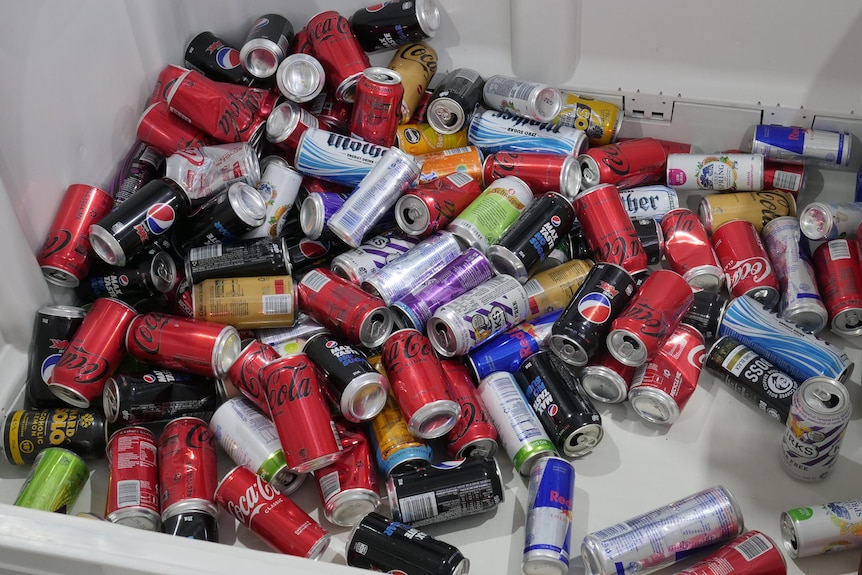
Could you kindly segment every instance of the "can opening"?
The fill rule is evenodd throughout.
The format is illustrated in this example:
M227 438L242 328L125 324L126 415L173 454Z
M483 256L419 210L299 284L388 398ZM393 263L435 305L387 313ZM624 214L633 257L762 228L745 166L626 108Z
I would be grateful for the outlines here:
M833 409L841 402L841 398L835 394L834 394L822 389L812 389L812 395L821 402L826 409Z
M262 78L266 78L272 75L276 70L279 64L276 54L269 50L260 48L252 51L247 60L247 68L255 77Z

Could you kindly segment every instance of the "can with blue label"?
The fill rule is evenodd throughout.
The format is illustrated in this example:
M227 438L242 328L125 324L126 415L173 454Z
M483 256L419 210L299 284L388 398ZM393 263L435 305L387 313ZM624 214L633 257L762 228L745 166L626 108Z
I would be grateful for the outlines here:
M383 475L387 476L395 472L421 468L430 464L432 457L432 450L423 440L416 437L409 431L408 424L394 396L390 393L384 407L368 424L369 431L368 436L375 451L377 465ZM374 358L370 358L370 362L374 364Z
M507 111L488 110L473 117L468 132L468 139L471 144L477 146L485 155L505 151L544 153L564 155L579 155L586 151L589 141L583 131L564 125L537 121L521 117Z
M496 371L516 372L525 360L546 346L553 324L560 316L563 310L557 310L532 321L524 322L489 340L470 352L467 357L468 363L478 381Z
M569 569L569 560L573 504L575 485L575 470L569 462L559 457L546 457L533 464L530 476L522 569L527 575L565 575Z
M845 167L849 166L852 137L848 132L837 132L809 129L797 127L770 125L758 125L755 129L752 145L752 153L763 154L767 159L792 163L804 163L811 160L827 165Z
M316 128L310 127L303 133L296 152L295 169L301 173L334 183L353 187L357 186L381 158L388 148L370 143L363 140Z

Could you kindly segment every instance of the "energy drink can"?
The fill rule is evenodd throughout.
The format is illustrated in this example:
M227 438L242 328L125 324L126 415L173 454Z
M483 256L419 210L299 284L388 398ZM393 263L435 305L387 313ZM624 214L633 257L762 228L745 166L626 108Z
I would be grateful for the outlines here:
M448 73L435 89L427 106L426 115L426 121L432 126L434 130L442 134L453 134L468 126L475 111L481 102L484 80L476 70L465 68L458 68Z
M37 410L20 410L9 412L4 423L3 444L7 460L14 465L28 465L34 462L39 453L53 447L66 449L85 459L99 459L103 457L107 441L107 428L104 415L100 411L63 407Z
M608 403L619 403L627 399L629 390L632 384L636 369L634 366L628 366L620 362L607 350L603 350L590 360L589 364L583 367L580 373L581 389L592 399Z
M395 144L397 127L399 123L401 106L404 93L401 76L395 71L381 67L370 67L364 71L357 84L354 105L349 128L351 136L388 148Z
M403 231L411 235L425 237L444 228L482 193L482 186L477 180L466 174L455 172L424 184L420 184L409 190L399 198L394 207L395 218L398 225Z
M712 232L712 245L721 264L727 281L728 290L732 297L747 295L759 301L769 309L773 309L777 304L780 297L779 285L767 253L759 234L754 225L747 221L735 220L723 224Z
M315 127L309 127L303 132L296 151L294 167L301 173L337 184L356 187L377 163L388 149L362 140Z
M419 239L395 231L391 231L386 233L372 237L357 248L350 250L333 258L330 268L336 274L359 286L369 275L385 266L406 253L418 243Z
M552 326L561 314L561 309L532 320L527 320L492 338L469 352L466 358L468 365L477 382L496 371L506 371L514 374L524 361L529 357L547 347L547 343L551 333Z
M685 208L679 208L669 212L660 220L665 242L665 255L669 268L678 273L694 288L714 292L719 290L724 279L724 272L710 241L707 231L700 219L692 211Z
M461 412L455 426L446 436L446 449L449 456L456 458L475 457L493 457L497 450L497 431L491 422L487 410L479 397L475 384L466 366L458 360L446 359L441 364L446 375L446 382L451 396L460 406Z
M591 147L597 147L607 145L616 141L623 119L622 109L613 103L595 99L576 94L570 91L563 90L561 93L562 97L562 104L560 112L554 120L555 123L573 127L586 133Z
M13 504L15 506L61 513L66 513L73 507L89 477L90 472L84 461L75 453L59 447L51 447L38 453L34 459L32 467Z
M529 307L528 320L532 320L564 309L572 299L575 292L584 281L594 264L589 260L573 259L533 274L524 285L529 299Z
M720 225L733 220L746 220L753 224L759 233L769 221L778 217L796 215L796 202L792 195L786 192L775 190L710 194L703 198L698 207L698 215L708 233L712 234Z
M532 202L534 198L532 191L522 180L516 177L506 177L493 182L448 224L447 229L473 247L485 253L502 235L505 231Z
M669 154L667 158L667 183L678 190L757 191L764 189L764 157L759 154L724 154L710 155L688 154Z
M394 396L391 392L383 409L369 424L369 437L375 450L377 466L385 477L399 470L418 468L429 465L432 459L432 452L429 446L410 432L408 424Z
M40 408L64 405L64 401L52 392L48 384L52 371L83 321L87 312L81 307L50 305L41 307L36 313L29 353L29 364L26 383L26 397L29 407Z
M843 203L834 203L812 202L799 215L799 225L802 232L806 237L812 240L831 240L841 238L852 237L862 221L862 203L847 202Z
M326 71L326 84L336 99L350 103L354 101L357 84L364 70L371 66L370 61L351 29L348 19L334 11L325 11L315 15L306 24L307 37L313 53Z
M157 531L161 524L160 516L157 450L157 445L153 433L144 427L133 426L123 428L112 435L108 443L107 454L110 471L105 516L106 520L144 530Z
M814 252L813 257L815 276L823 296L824 303L829 313L830 327L831 331L844 336L852 336L862 334L862 266L862 262L857 242L843 239L832 240L820 245Z
M417 180L419 185L426 184L453 173L462 173L478 181L482 181L482 167L484 159L482 152L475 146L469 145L464 147L444 150L421 155L416 160L422 163L422 168Z
M275 74L279 65L288 55L290 46L294 39L294 29L292 23L281 15L269 13L259 17L253 24L240 50L240 61L244 69L257 79L269 79Z
M350 27L364 51L369 52L391 49L412 41L433 38L440 24L439 8L435 0L420 0L404 4L399 2L378 4L356 10L349 20Z
M437 54L433 47L423 42L413 42L400 46L396 51L387 67L397 73L401 79L403 95L398 116L402 125L408 122L417 108L430 82L437 70ZM397 130L398 134L404 134L403 130ZM406 150L407 153L423 153ZM403 148L399 139L399 147Z
M799 127L769 125L757 125L755 130L752 142L752 152L762 154L768 159L792 163L803 163L813 160L827 166L847 167L849 165L852 139L850 133L807 129Z
M570 200L574 198L580 189L581 179L580 167L575 156L571 155L547 154L524 152L501 151L487 156L483 164L483 179L488 182L508 176L515 176L521 178L533 191L538 193L550 191L558 192Z
M530 472L522 569L527 575L564 575L568 572L569 566L573 504L575 492L575 471L571 464L563 458L551 456L537 461Z
M193 308L196 319L219 324L229 324L238 329L252 329L290 325L294 323L297 311L297 288L290 275L275 276L220 278L210 278L193 286Z
M470 123L468 138L471 144L477 146L485 155L505 151L547 153L565 155L581 155L589 146L584 132L567 126L523 118L508 111L487 110L474 116Z
M562 104L562 97L560 91L547 85L523 81L518 79L500 75L494 75L486 80L483 87L483 101L487 107L500 111L509 111L513 114L539 122L550 122L559 114Z
M652 218L659 221L669 212L680 207L679 197L676 191L669 187L661 185L648 185L620 190L621 200L626 211L632 219L639 219Z
M577 152L582 174L582 186L586 188L606 184L613 184L621 189L656 183L666 178L667 153L661 142L652 138L639 138Z
M853 549L862 548L862 537L852 526L862 522L862 500L856 499L847 500L795 508L782 512L780 522L784 550L794 559Z

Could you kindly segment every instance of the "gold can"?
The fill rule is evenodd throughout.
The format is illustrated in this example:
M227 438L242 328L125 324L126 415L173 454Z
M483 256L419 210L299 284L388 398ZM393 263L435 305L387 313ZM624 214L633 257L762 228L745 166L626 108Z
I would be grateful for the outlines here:
M419 124L401 124L396 130L396 146L406 153L413 155L421 155L469 146L467 128L451 134L442 134L436 131L430 124L421 123Z
M732 220L743 220L751 222L759 233L765 224L776 218L786 216L796 216L796 203L792 193L778 190L709 194L702 199L698 208L698 214L706 230L710 234L722 224Z
M387 475L391 474L396 468L407 465L426 464L431 461L431 450L423 440L417 438L410 433L407 422L393 394L390 393L387 401L381 412L370 421L372 441L378 452L378 461L381 465L381 469Z
M422 167L418 180L419 184L427 183L456 172L468 175L476 180L481 184L483 180L483 156L480 150L475 146L468 146L417 156L417 161L421 162Z
M217 323L232 325L238 329L255 329L271 327L284 327L293 325L295 321L297 302L296 286L289 274L280 276L225 278L213 278L202 281L194 286L192 303L195 318Z
M572 92L562 91L563 101L561 111L553 121L557 124L572 127L585 132L591 147L596 147L605 145L615 142L618 136L623 117L622 112L619 107L612 103L581 96Z
M527 292L529 300L529 309L526 322L555 311L564 309L573 298L575 292L583 282L594 264L591 260L571 260L560 265L536 274L529 279L524 286Z
M422 42L404 44L397 50L389 64L388 68L398 73L401 77L404 90L401 107L401 118L400 123L408 123L420 102L422 97L437 69L437 53L432 47Z

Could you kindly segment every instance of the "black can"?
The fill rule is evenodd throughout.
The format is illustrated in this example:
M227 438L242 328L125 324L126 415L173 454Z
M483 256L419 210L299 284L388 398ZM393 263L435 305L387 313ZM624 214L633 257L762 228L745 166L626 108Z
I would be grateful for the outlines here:
M252 84L254 79L241 65L241 60L239 51L208 31L196 35L188 45L185 54L185 63L186 67L196 70L208 78L217 81L248 86Z
M250 277L290 275L291 269L287 253L288 248L286 239L256 238L232 243L207 244L190 249L185 261L185 275L193 283L199 283L207 279L216 278Z
M584 455L593 449L603 437L601 418L591 401L582 395L578 389L575 377L568 369L566 365L550 351L541 351L529 357L514 375L528 402L536 413L543 426L558 448L568 457Z
M103 394L103 405L106 418L111 423L119 422L125 425L136 425L153 422L166 421L185 416L199 417L208 421L218 406L219 400L215 379L192 375L184 372L164 370L153 370L143 374L119 374L107 380Z
M191 206L189 198L181 186L169 178L160 178L145 185L108 215L90 227L90 242L96 254L109 265L123 267L142 250L171 229L177 220L184 218L190 213Z
M728 298L720 292L713 292L706 290L694 291L693 304L681 321L700 331L706 341L712 341L717 337L720 321L729 302Z
M426 120L436 132L444 134L453 134L467 127L472 116L483 97L484 80L478 72L467 68L459 68L449 73L436 87L428 104L426 112Z
M391 520L376 512L370 512L354 528L349 537L346 547L346 563L350 566L389 573L396 572L408 573L412 575L465 575L469 569L469 560L455 547L432 537L417 529L403 523Z
M582 226L576 221L571 230L568 236L568 241L562 245L571 259L594 259L593 254L587 242Z
M107 297L119 299L129 303L135 302L143 298L152 298L171 291L175 287L178 280L175 261L169 254L161 250L155 250L150 256L143 258L136 258L137 267L121 268L115 268L107 273L96 275L92 274L76 288L76 294L83 300L91 302L98 298Z
M434 37L440 23L440 15L436 0L415 0L409 1L384 2L357 10L349 20L350 27L364 51L371 52L390 49L412 42Z
M40 308L36 314L29 352L29 366L26 383L26 397L28 406L35 408L57 407L66 406L66 402L55 395L48 386L48 380L54 367L60 359L75 332L81 324L86 313L83 308L63 305L51 305Z
M783 372L767 359L730 337L726 336L716 341L710 349L705 362L707 369L716 376L723 379L727 385L736 391L766 414L783 424L790 414L793 395L800 385L791 376Z
M569 364L577 366L584 366L604 345L613 320L627 305L633 296L636 287L635 280L623 267L607 262L598 262L590 271L584 281L552 328L549 343L550 347L556 355Z
M486 254L492 266L497 273L511 275L524 284L538 265L542 263L557 246L569 233L575 219L574 209L569 201L559 193L552 192L543 195L530 204L503 234L494 245L490 246Z
M192 510L175 513L163 519L161 529L163 533L178 537L213 542L219 542L217 517L210 513L204 511Z
M465 459L444 462L416 470L392 474L387 481L387 489L390 507L394 519L415 526L421 526L436 523L493 510L504 500L504 488L498 464L493 457L472 457Z
M137 140L118 167L108 190L114 198L115 207L119 205L145 185L159 176L165 158L154 148Z
M277 14L265 14L257 19L252 26L240 51L240 59L243 67L253 76L260 79L272 79L279 65L287 56L295 35L292 23L286 18Z
M633 219L632 222L647 256L647 261L648 265L657 264L661 262L664 254L664 235L659 221L651 218L646 218L642 219Z
M386 403L390 388L388 380L372 367L365 355L355 348L334 338L329 333L320 333L308 339L302 351L327 375L326 386L342 415L349 421L356 422L371 419L380 413Z
M98 459L104 457L107 440L107 429L104 415L97 410L74 408L69 406L37 410L20 410L9 413L4 424L4 450L8 461L14 465L29 465L33 463L40 452L48 448L57 447L69 450L86 459Z
M327 267L335 256L346 251L351 248L342 242L315 240L303 237L297 240L289 241L286 248L292 272L295 276L300 275L315 268L323 266Z

